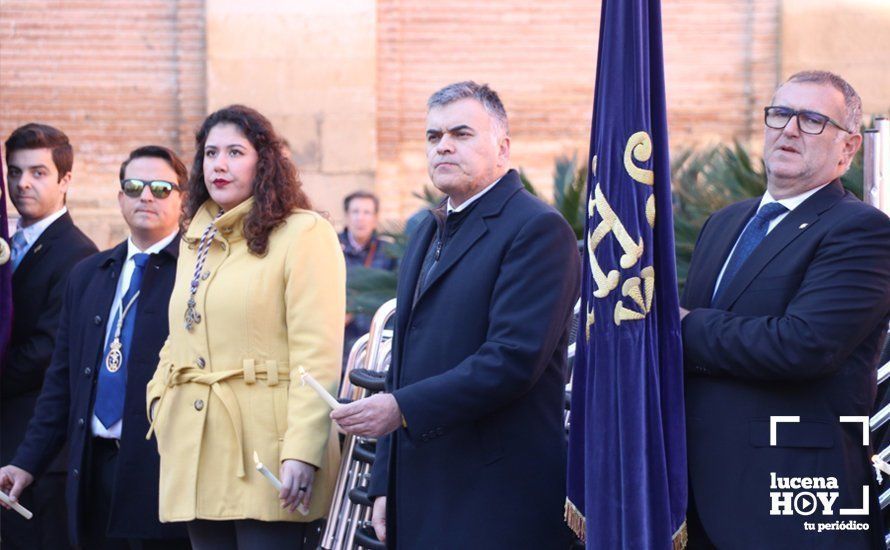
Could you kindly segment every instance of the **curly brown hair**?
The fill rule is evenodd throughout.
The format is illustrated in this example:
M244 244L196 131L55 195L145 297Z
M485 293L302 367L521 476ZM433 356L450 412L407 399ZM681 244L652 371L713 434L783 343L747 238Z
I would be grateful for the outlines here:
M210 197L204 178L204 147L210 130L220 124L233 124L238 128L258 153L253 191L254 203L244 222L243 233L251 252L258 256L264 256L267 250L269 234L277 227L296 209L312 210L310 201L304 191L296 167L282 152L282 138L278 136L269 120L255 109L241 105L231 105L213 113L206 118L196 135L196 150L188 186L187 198L183 205L183 229L185 229L200 208Z

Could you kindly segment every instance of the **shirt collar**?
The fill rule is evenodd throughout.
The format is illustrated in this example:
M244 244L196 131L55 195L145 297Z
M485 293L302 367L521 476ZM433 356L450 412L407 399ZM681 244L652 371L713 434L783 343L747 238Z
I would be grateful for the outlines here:
M61 209L37 222L27 227L22 227L20 218L17 223L17 232L21 231L22 235L29 246L34 243L51 224L68 212L67 206L63 206Z
M133 256L139 253L156 254L162 251L165 247L171 243L178 233L178 229L169 235L158 241L144 250L140 250L136 244L132 241L132 236L127 239L127 255L124 261L129 261Z
M447 201L446 212L449 215L454 212L458 213L461 212L467 208L473 203L480 199L483 195L492 189L502 178L503 176L486 187L465 201L457 207L453 207L450 196Z
M763 194L758 210L767 204L773 202L777 202L787 208L789 212L792 211L803 203L808 198L832 182L827 183L795 196L777 200L771 196L768 190Z

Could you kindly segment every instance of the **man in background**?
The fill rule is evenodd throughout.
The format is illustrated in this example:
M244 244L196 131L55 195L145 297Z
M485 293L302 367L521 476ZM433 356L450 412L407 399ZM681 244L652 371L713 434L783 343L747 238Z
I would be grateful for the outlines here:
M347 281L354 276L356 266L360 267L394 271L397 266L396 258L388 251L388 243L377 234L379 209L379 200L377 196L367 191L356 191L344 198L344 210L346 217L344 230L339 236L347 267ZM347 313L346 320L344 348L344 365L356 340L369 331L372 314L360 313L351 314Z

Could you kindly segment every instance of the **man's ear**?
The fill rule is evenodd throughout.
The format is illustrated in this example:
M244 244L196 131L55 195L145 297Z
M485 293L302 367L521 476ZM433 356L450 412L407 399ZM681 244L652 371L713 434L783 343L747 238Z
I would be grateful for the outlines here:
M65 174L65 175L61 177L59 181L60 191L67 197L67 192L70 182L72 178L72 172L70 171Z
M509 166L510 154L510 135L505 135L499 140L498 149L498 162L499 166L504 167Z
M844 140L841 159L839 163L846 170L851 163L856 153L861 145L863 139L861 134L858 133L847 136Z

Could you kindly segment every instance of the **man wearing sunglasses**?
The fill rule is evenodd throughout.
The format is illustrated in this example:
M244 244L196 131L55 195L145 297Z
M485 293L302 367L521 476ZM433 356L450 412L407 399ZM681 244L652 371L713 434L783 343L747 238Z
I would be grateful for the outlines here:
M740 202L713 214L703 226L691 263L681 310L686 376L687 439L690 482L689 548L884 548L875 481L870 466L871 449L862 443L876 390L876 364L890 315L890 221L885 214L857 200L840 182L860 145L861 100L851 85L833 73L814 71L795 74L779 87L764 114L764 160L768 187L763 197ZM845 530L836 524L852 521L859 527ZM818 491L823 489L825 500L815 500Z
M184 529L174 524L161 525L158 520L158 454L154 440L145 440L148 427L144 408L146 384L155 370L159 351L168 333L167 307L174 282L179 243L178 224L182 201L180 189L187 181L187 168L171 150L156 145L136 148L121 166L118 201L131 236L125 241L78 264L71 273L65 297L52 362L24 440L9 465L0 469L0 488L16 497L45 470L49 461L67 439L69 448L67 489L68 531L71 544L85 548L120 549L135 548L188 548Z

